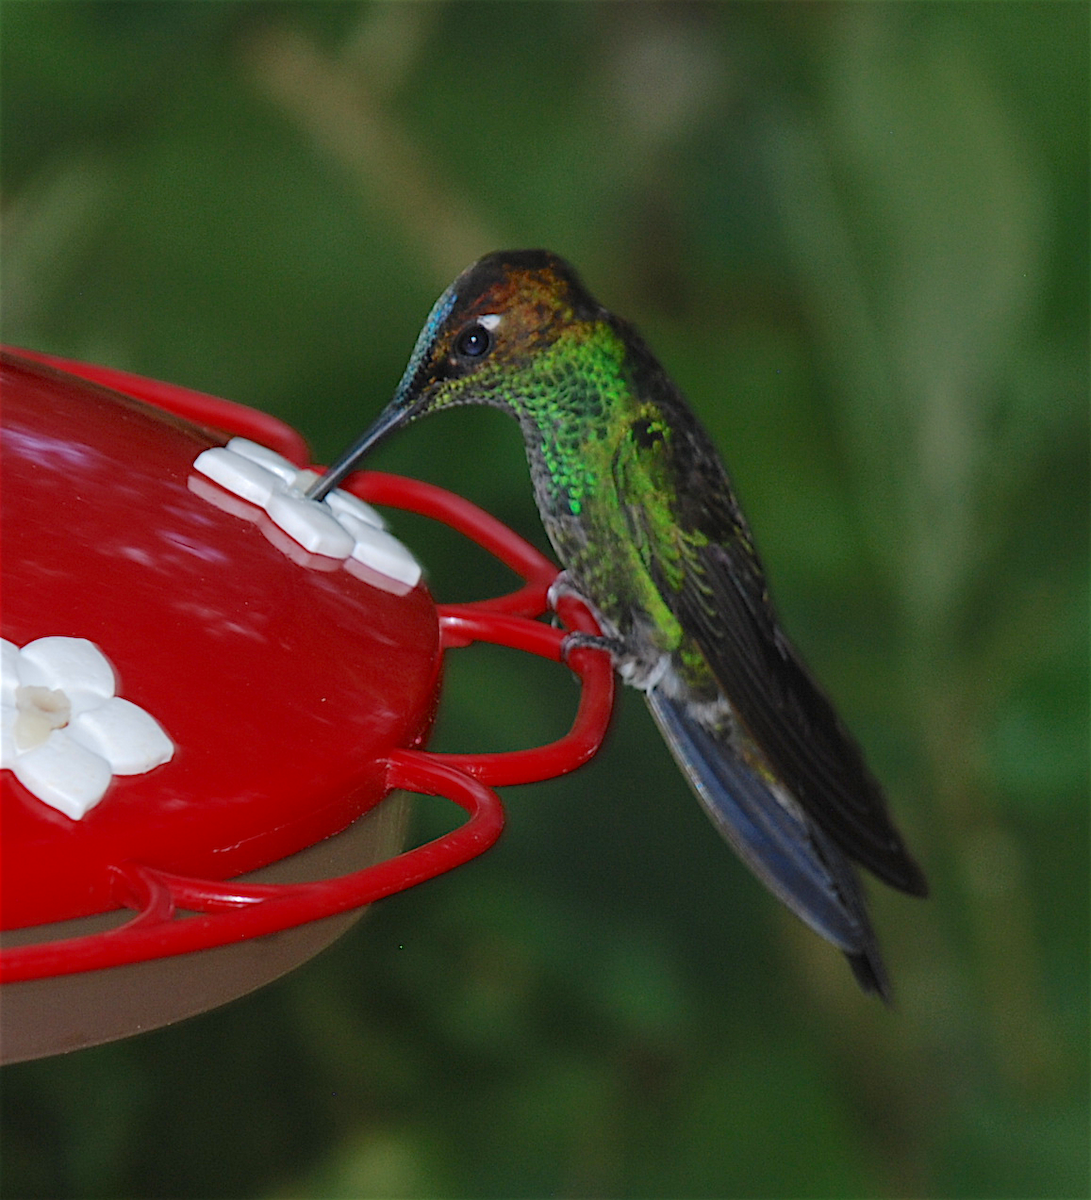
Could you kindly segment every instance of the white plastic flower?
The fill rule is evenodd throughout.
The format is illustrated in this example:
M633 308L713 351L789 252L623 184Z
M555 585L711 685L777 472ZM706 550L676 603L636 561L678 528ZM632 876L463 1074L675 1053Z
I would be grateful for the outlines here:
M313 471L297 468L276 452L242 437L234 437L223 447L208 448L197 457L193 468L235 495L262 508L276 525L311 553L343 560L352 559L409 587L415 587L423 572L419 564L403 544L386 532L380 515L362 500L340 489L332 491L321 503L305 499L304 492L318 476Z
M148 712L116 695L116 677L111 664L94 643L82 638L51 636L38 639L21 648L6 640L0 642L0 767L11 770L24 787L42 801L77 821L102 799L114 775L139 775L171 759L175 750L172 741Z

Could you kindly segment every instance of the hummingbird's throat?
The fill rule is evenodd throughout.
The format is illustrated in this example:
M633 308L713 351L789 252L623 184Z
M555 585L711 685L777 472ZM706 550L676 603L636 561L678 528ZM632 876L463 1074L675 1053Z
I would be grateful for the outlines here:
M534 420L533 425L533 436L526 436L527 453L540 505L554 515L577 517L583 515L586 505L595 495L599 481L599 473L581 445L573 437L570 441L562 437L565 427Z

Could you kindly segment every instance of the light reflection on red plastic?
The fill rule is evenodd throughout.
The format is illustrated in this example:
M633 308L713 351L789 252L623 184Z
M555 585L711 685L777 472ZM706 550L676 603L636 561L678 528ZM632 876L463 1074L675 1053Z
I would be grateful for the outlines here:
M138 399L193 422L249 438L276 451L297 466L305 466L309 459L309 450L305 440L297 431L271 415L209 394L150 379L118 369L76 361L26 349L4 347L15 354Z

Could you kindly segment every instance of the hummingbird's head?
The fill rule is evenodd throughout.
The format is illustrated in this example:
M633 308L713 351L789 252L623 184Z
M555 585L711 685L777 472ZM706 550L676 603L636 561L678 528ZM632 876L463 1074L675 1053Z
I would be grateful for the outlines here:
M393 403L403 407L406 420L442 407L473 403L512 408L521 380L572 327L602 320L607 314L589 294L571 265L548 250L494 251L465 270L438 299L419 337Z
M354 468L367 452L396 428L437 409L469 404L486 404L517 413L554 390L550 385L552 351L562 337L573 337L609 319L609 315L589 294L573 268L562 258L546 250L492 252L464 270L439 298L424 325L392 401L363 436L341 456L308 493L319 500Z

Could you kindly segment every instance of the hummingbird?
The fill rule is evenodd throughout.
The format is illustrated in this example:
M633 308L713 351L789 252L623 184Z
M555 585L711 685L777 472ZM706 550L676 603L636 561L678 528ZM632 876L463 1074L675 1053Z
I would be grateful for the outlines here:
M425 322L393 399L364 434L310 487L309 498L320 499L358 466L366 454L394 431L434 411L472 404L496 407L516 417L523 436L537 506L547 535L564 569L553 589L574 591L595 613L602 635L569 634L565 650L589 644L608 651L619 678L641 691L676 762L717 829L753 873L798 917L844 953L862 989L890 1001L891 990L855 863L903 893L926 896L926 880L891 821L884 795L856 743L787 636L774 610L761 561L721 457L680 391L633 326L598 304L568 262L547 250L492 252L465 270L439 298Z

